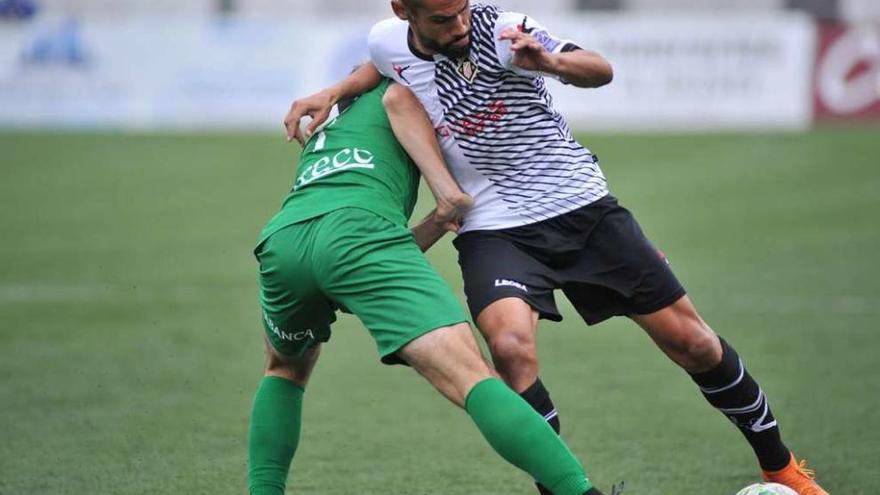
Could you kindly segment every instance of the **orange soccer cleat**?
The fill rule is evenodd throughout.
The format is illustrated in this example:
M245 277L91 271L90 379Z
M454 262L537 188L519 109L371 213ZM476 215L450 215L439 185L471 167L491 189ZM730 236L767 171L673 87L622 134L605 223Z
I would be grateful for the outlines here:
M799 495L829 495L815 480L815 473L813 470L806 468L806 461L802 459L799 463L792 453L789 464L781 470L775 471L762 471L763 479L769 482L781 484L789 487L796 491Z

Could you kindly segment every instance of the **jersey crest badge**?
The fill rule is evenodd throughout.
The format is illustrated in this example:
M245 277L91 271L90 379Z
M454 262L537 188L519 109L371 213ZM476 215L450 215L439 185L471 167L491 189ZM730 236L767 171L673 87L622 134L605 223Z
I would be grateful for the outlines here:
M473 83L479 70L478 66L468 58L462 58L457 61L457 66L456 71L463 79L469 83Z

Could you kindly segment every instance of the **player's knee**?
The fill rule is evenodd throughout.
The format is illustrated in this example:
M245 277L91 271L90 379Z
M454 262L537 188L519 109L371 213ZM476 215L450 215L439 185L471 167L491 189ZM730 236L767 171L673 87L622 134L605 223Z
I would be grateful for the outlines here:
M301 386L305 387L307 384L320 351L320 346L314 347L305 352L302 356L294 357L286 357L279 354L267 344L266 349L266 364L264 374L268 376L274 376L287 379Z
M692 368L703 369L708 369L718 364L721 360L721 348L719 340L716 334L706 325L701 321L689 323L691 327L681 345Z
M520 332L513 330L500 332L491 338L488 343L493 359L500 368L510 369L512 368L519 369L537 363L537 359L534 340L529 332Z

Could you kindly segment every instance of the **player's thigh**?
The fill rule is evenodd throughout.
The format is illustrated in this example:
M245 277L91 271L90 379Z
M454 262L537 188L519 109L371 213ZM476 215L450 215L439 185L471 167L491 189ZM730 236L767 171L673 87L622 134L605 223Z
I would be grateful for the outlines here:
M565 281L563 291L588 324L595 324L613 316L650 314L671 305L685 295L685 290L672 271L665 256L648 239L631 213L614 202L609 207L609 211L593 229L585 246L575 261L561 271Z
M562 319L557 308L552 291L558 286L554 272L524 249L519 247L510 239L492 232L473 231L461 235L453 241L459 255L458 260L461 268L467 302L472 316L483 330L484 314L488 308L491 314L499 314L493 309L515 302L501 302L507 299L514 298L522 301L542 318L558 321ZM517 316L524 311L517 311Z
M314 275L314 268L309 259L317 223L313 221L292 225L273 234L260 248L258 258L260 262L259 285L262 314L261 318L267 342L278 356L294 358L304 356L311 348L330 339L330 325L335 319L334 306L321 292Z
M392 223L372 213L356 209L345 209L334 215L332 228L322 231L321 241L317 243L322 258L319 278L323 292L359 318L374 338L383 362L390 363L400 362L395 352L412 340L435 329L467 321L463 308L447 284L434 270L416 244L409 229Z

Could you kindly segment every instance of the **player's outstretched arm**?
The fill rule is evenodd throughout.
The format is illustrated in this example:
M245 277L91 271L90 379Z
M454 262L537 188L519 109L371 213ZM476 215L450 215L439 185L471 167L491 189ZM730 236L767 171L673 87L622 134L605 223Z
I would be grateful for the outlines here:
M512 64L524 70L544 72L555 75L565 82L581 88L596 88L610 83L613 78L613 68L607 60L596 52L580 49L555 53L548 52L542 44L530 34L511 28L500 33L499 40L508 40L512 43L510 48L513 53Z
M436 215L441 222L456 221L474 204L472 198L463 192L449 171L443 158L436 137L434 129L426 112L417 98L408 88L396 83L391 83L383 97L383 102L395 136L420 170L434 196L437 206Z
M428 250L448 232L457 232L460 226L458 221L445 221L439 218L435 209L417 224L411 227L416 243L423 252Z
M554 54L551 57L552 62L548 72L556 75L569 84L582 88L596 88L609 84L613 78L613 70L611 65L604 57L593 51L579 49L573 51Z
M288 142L295 139L302 145L320 125L326 121L333 106L342 99L357 96L378 86L382 79L381 75L372 63L364 63L343 80L335 85L307 97L294 101L284 120ZM300 129L300 121L304 116L309 116L313 119L306 128L304 134Z

